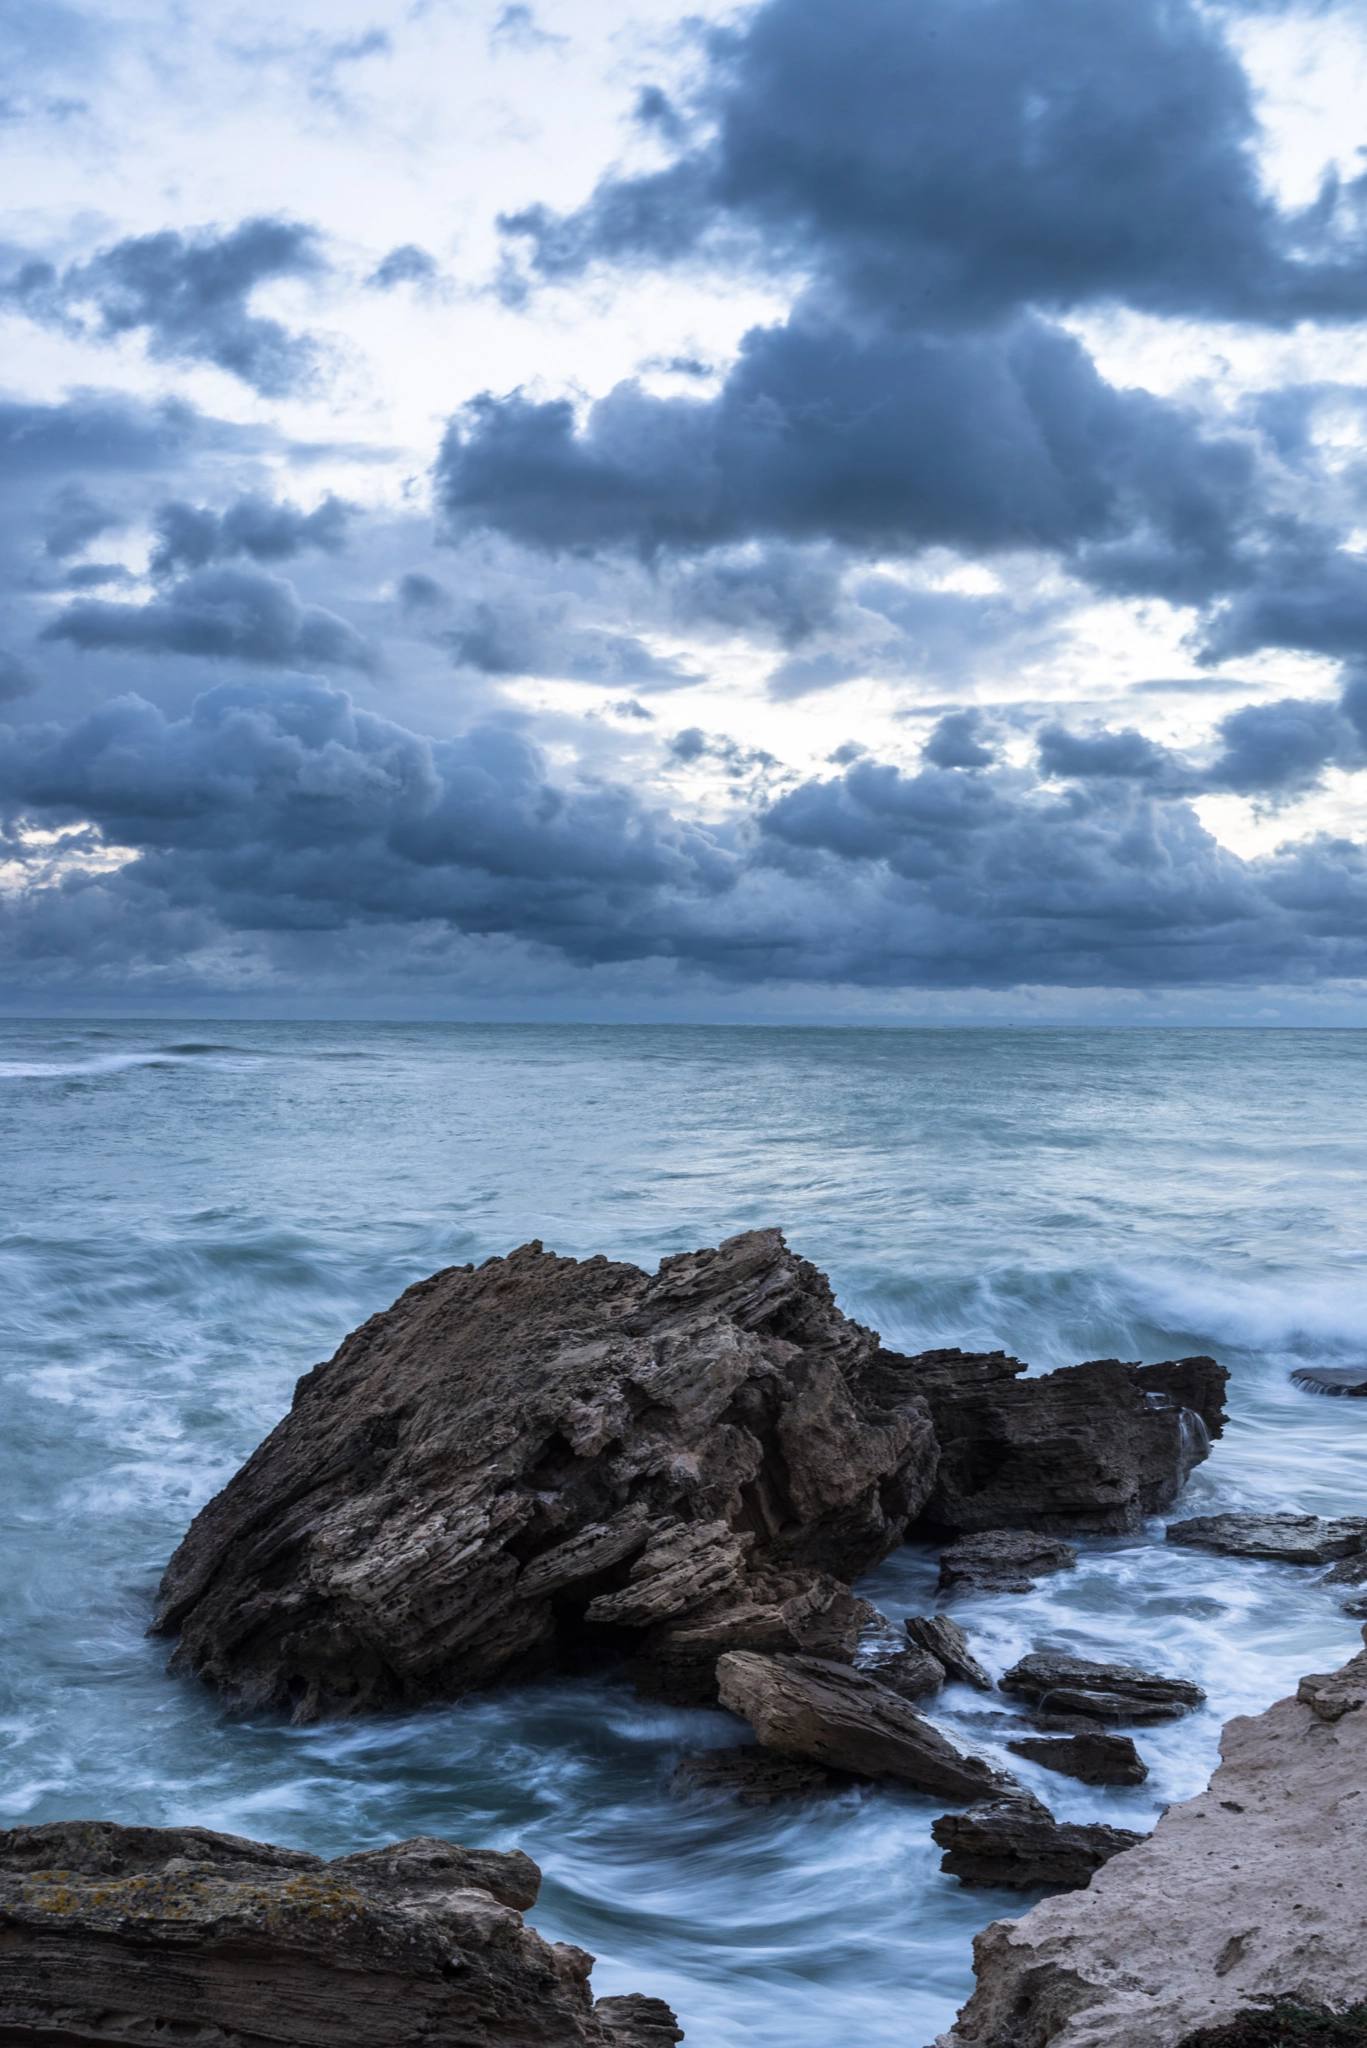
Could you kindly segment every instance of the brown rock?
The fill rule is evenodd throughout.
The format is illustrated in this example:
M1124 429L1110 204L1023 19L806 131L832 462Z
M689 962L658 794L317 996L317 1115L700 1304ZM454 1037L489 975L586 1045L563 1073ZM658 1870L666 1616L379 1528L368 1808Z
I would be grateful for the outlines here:
M1134 1667L1102 1663L1053 1652L1035 1652L1020 1660L999 1681L1002 1692L1018 1695L1058 1713L1147 1724L1178 1718L1205 1701L1206 1694L1191 1681L1145 1672Z
M1306 1565L1324 1564L1356 1556L1367 1542L1367 1518L1354 1517L1333 1519L1293 1513L1227 1513L1187 1519L1167 1526L1166 1541L1182 1546L1199 1548L1220 1554Z
M964 1755L899 1696L862 1671L816 1658L732 1652L719 1659L718 1676L721 1703L751 1723L761 1744L779 1756L815 1762L868 1779L889 1779L954 1799L975 1800L1010 1787L1014 1781L978 1758Z
M946 1680L945 1667L928 1652L914 1646L863 1667L877 1682L905 1699L914 1700L940 1689Z
M661 1625L648 1633L627 1665L640 1694L681 1705L713 1703L716 1698L716 1662L721 1653L734 1648L807 1653L846 1662L853 1659L863 1630L877 1620L877 1610L828 1574L751 1572L738 1600L718 1599L678 1620Z
M1034 1736L1007 1741L1007 1749L1048 1769L1092 1785L1137 1785L1145 1782L1148 1772L1130 1737L1091 1731L1070 1736Z
M1289 1697L1256 1717L1236 1717L1223 1730L1220 1765L1205 1793L1165 1811L1152 1835L1099 1870L1086 1891L1044 1901L1021 1918L994 1922L975 1942L976 1990L939 2048L1034 2048L1049 2041L1067 2048L1164 2048L1275 2000L1338 2011L1367 2001L1367 1948L1362 1939L1363 1900L1367 1897L1367 1828L1358 1816L1367 1783L1367 1712L1358 1707L1325 1721L1307 1701ZM1350 1698L1367 1690L1367 1654L1361 1652L1337 1673L1312 1680L1312 1689Z
M768 1806L779 1801L841 1789L851 1782L850 1776L815 1764L775 1756L761 1748L739 1746L686 1755L675 1769L671 1782L680 1791L716 1792L735 1798L741 1806Z
M409 2048L414 2041L457 2041L472 2048L660 2048L683 2037L661 2001L637 1996L594 2003L588 1982L593 1959L577 1947L548 1943L523 1923L520 1907L534 1902L540 1873L525 1855L465 1850L429 1837L324 1862L318 1857L196 1828L158 1829L72 1821L0 1833L0 2039L70 2048L160 2040L297 2048Z
M698 1697L697 1673L754 1620L760 1640L837 1649L849 1639L848 1587L830 1588L885 1556L929 1495L937 1452L926 1406L912 1391L885 1405L870 1379L880 1340L838 1312L825 1277L789 1251L778 1231L752 1231L713 1250L666 1259L654 1278L631 1265L557 1258L534 1244L477 1268L451 1268L412 1288L298 1383L291 1412L197 1519L166 1570L154 1627L181 1635L171 1666L217 1685L233 1709L290 1708L296 1717L460 1695L494 1680L641 1649L665 1696ZM668 1635L682 1623L715 1631L709 1644Z
M1025 1365L1001 1352L980 1355L942 1349L906 1358L884 1351L868 1364L867 1383L884 1403L918 1393L928 1401L942 1453L935 1488L923 1513L926 1523L964 1533L1001 1529L1032 1529L1054 1534L1129 1532L1170 1503L1223 1424L1224 1367L1203 1356L1146 1366L1101 1359L1027 1379Z
M1087 1885L1095 1871L1110 1858L1144 1840L1141 1834L1096 1823L1059 1823L1039 1800L1020 1792L1012 1796L975 1805L963 1813L942 1816L932 1824L932 1838L945 1852L940 1869L966 1884L1027 1889L1050 1885L1075 1888Z
M944 1592L1001 1592L1024 1593L1034 1590L1038 1577L1077 1567L1076 1548L1055 1538L1017 1530L1001 1530L961 1537L942 1552L940 1563L940 1586Z
M983 1691L995 1690L991 1677L970 1651L964 1630L947 1615L933 1615L906 1617L905 1628L910 1639L939 1661L948 1677Z

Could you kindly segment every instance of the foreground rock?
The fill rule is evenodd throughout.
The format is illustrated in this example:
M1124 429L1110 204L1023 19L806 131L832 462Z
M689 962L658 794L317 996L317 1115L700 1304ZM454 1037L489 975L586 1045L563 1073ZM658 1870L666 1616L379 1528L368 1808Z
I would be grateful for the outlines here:
M876 1375L879 1338L839 1313L824 1276L787 1249L778 1231L752 1231L713 1250L666 1259L654 1278L631 1265L557 1258L534 1244L478 1267L451 1268L412 1288L297 1384L292 1410L194 1524L166 1569L154 1628L181 1634L171 1667L216 1684L234 1709L289 1708L300 1721L337 1711L458 1696L500 1678L563 1668L585 1658L632 1654L641 1687L667 1699L713 1699L717 1655L740 1645L851 1656L866 1609L844 1583L885 1556L929 1497L938 1454L925 1402Z
M545 1942L521 1917L536 1898L540 1872L524 1855L469 1851L436 1839L417 1839L331 1861L197 1828L155 1829L73 1821L0 1833L0 2039L70 2048L159 2040L249 2048L408 2048L416 2040L494 2048L662 2048L684 2037L664 2002L639 1995L594 2001L588 1984L593 1959L579 1948Z
M1033 1590L1039 1577L1076 1568L1078 1553L1073 1546L1057 1539L1023 1531L995 1531L961 1538L941 1552L939 1572L940 1589L948 1593L1027 1593Z
M883 1352L870 1367L885 1402L920 1394L929 1404L941 1453L935 1485L924 1511L925 1522L960 1533L1029 1528L1057 1535L1130 1532L1171 1503L1193 1466L1208 1454L1210 1439L1221 1434L1226 1370L1206 1355L1146 1366L1101 1359L1027 1379L1025 1365L1001 1352L980 1355L941 1349L905 1359Z
M1148 1724L1176 1719L1204 1702L1206 1694L1191 1681L1145 1672L1133 1667L1102 1663L1053 1652L1038 1652L1028 1655L1007 1671L999 1682L1001 1691L1021 1697L1055 1714Z
M1185 1547L1199 1548L1224 1555L1279 1561L1297 1565L1326 1564L1357 1555L1367 1543L1367 1518L1352 1517L1333 1519L1293 1513L1227 1513L1193 1518L1167 1525L1166 1541Z
M812 1762L866 1779L887 1779L950 1799L976 1801L1012 1787L1014 1781L979 1758L963 1754L898 1695L867 1674L839 1664L808 1657L772 1657L741 1651L725 1655L717 1665L721 1703L751 1724L762 1746L780 1757Z
M845 1788L852 1782L849 1774L832 1771L820 1765L775 1756L759 1748L738 1746L686 1755L673 1772L672 1783L677 1791L714 1793L733 1798L742 1806L762 1807L799 1797L817 1795Z
M1009 1740L1005 1746L1013 1753L1054 1771L1090 1785L1139 1785L1147 1780L1148 1771L1131 1738L1097 1731L1074 1735L1039 1735Z
M972 1654L964 1630L947 1615L906 1617L905 1626L909 1639L941 1663L948 1677L983 1691L994 1691L994 1684L989 1674Z
M1144 1840L1141 1834L1098 1823L1059 1823L1040 1801L1019 1792L1012 1797L979 1804L962 1813L942 1816L932 1824L932 1838L945 1852L940 1869L965 1884L1030 1889L1045 1886L1081 1887L1087 1885L1095 1872L1112 1857Z
M1259 1717L1238 1717L1224 1728L1220 1766L1205 1793L1165 1812L1152 1836L1101 1868L1086 1891L1046 1901L1020 1919L995 1922L975 1942L976 1992L939 2048L1165 2048L1274 1998L1337 2009L1367 2000L1367 1947L1362 1938L1363 1902L1367 1895L1367 1827L1359 1817L1367 1777L1367 1654L1360 1653L1339 1671L1307 1680L1311 1699L1285 1698Z

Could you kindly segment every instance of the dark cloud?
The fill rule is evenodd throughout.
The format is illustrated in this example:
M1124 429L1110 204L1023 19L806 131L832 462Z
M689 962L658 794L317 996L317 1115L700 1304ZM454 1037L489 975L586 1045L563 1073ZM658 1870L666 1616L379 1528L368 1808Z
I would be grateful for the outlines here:
M51 557L63 559L82 550L91 540L123 523L121 516L117 511L99 503L82 484L70 484L59 491L49 507L45 522L45 552Z
M12 701L37 689L37 680L18 657L8 650L0 649L0 703Z
M941 768L978 769L992 765L996 757L993 749L982 742L982 716L973 709L946 714L941 718L927 739L923 752L926 760Z
M405 283L427 288L435 283L439 275L438 265L433 257L417 244L398 245L389 251L366 280L367 284L375 289L387 291Z
M491 676L529 675L672 689L699 680L697 671L672 657L656 655L640 637L582 623L572 605L560 596L539 598L519 593L465 606L459 622L441 631L441 641L457 664ZM420 606L434 602L426 597L417 600Z
M43 632L44 639L71 642L77 649L199 656L275 666L335 665L369 672L377 664L373 649L345 620L320 607L301 603L291 583L253 568L225 566L197 569L174 583L162 595L144 604L89 600L73 602Z
M232 441L244 448L263 439L257 429L240 430L209 421L184 402L146 403L103 392L78 392L56 405L0 400L0 468L11 488L23 479L67 474L126 472L139 473L178 465L193 453Z
M249 218L227 233L184 234L169 229L123 241L60 273L48 262L25 263L4 289L6 298L36 319L107 338L141 331L154 358L212 362L268 396L284 396L303 387L317 374L318 350L310 339L250 310L251 295L259 285L279 278L312 276L325 268L315 229L284 218Z
M237 498L221 513L180 500L166 501L155 510L153 525L158 539L150 560L151 572L158 576L246 555L261 563L292 559L310 547L334 554L345 548L351 508L330 493L310 514L293 505L250 492Z

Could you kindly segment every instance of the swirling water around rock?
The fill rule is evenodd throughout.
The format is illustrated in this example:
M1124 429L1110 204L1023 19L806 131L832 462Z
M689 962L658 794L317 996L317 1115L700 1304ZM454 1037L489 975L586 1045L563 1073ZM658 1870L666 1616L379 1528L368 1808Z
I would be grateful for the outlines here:
M682 1751L738 1738L728 1716L647 1706L611 1677L494 1693L451 1708L306 1729L225 1721L211 1695L163 1676L165 1647L142 1637L158 1573L189 1519L283 1411L295 1377L416 1277L538 1237L561 1252L656 1260L772 1222L832 1277L841 1305L900 1347L1004 1345L1041 1368L1103 1355L1150 1359L1209 1349L1232 1367L1231 1425L1174 1513L1257 1507L1349 1514L1361 1507L1367 1404L1316 1400L1289 1383L1296 1365L1354 1365L1367 1323L1367 1200L1358 1154L1367 1090L1367 1045L1354 1033L900 1032L216 1024L0 1026L0 1120L7 1163L0 1314L7 1419L0 1490L16 1572L5 1583L1 1802L6 1823L78 1815L219 1826L332 1854L420 1831L529 1851L547 1870L537 1926L596 1952L598 1991L645 1987L672 1999L694 2045L823 2044L851 2030L874 2048L932 2039L967 1992L970 1932L1022 1896L960 1890L929 1839L938 1802L882 1789L754 1812L668 1790ZM1307 1570L1166 1547L1157 1526L1142 1538L1083 1541L1080 1565L1024 1595L975 1596L952 1604L994 1675L1040 1644L1191 1676L1210 1696L1201 1713L1137 1735L1151 1774L1141 1787L1088 1788L1006 1754L1005 1701L951 1686L933 1709L948 1733L1015 1770L1061 1817L1138 1828L1205 1781L1220 1723L1348 1656L1359 1633ZM934 1555L910 1545L860 1585L894 1619L934 1604Z

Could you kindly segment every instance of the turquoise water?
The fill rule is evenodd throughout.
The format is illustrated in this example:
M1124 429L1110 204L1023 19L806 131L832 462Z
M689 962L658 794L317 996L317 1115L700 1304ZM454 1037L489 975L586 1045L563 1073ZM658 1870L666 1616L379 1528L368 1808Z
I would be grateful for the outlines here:
M1210 1349L1233 1368L1233 1423L1183 1497L1186 1513L1228 1503L1362 1512L1367 1404L1315 1399L1288 1384L1295 1363L1367 1359L1367 1034L1340 1032L942 1031L0 1022L0 1360L6 1416L0 1490L8 1568L0 1586L0 1825L74 1815L204 1823L331 1853L421 1831L529 1851L547 1873L535 1924L595 1952L597 1990L645 1989L672 1999L694 2048L919 2047L948 2023L969 1986L971 1932L1023 1900L943 1879L928 1830L939 1803L884 1789L755 1814L668 1791L678 1754L740 1732L725 1716L646 1707L610 1678L523 1689L420 1714L308 1730L222 1719L210 1694L164 1676L165 1646L142 1635L159 1571L190 1518L281 1414L296 1377L417 1276L525 1242L641 1262L769 1223L830 1274L842 1306L902 1348L1004 1345L1042 1369L1098 1354L1151 1359ZM935 1709L947 1731L1012 1765L1059 1815L1142 1827L1206 1780L1223 1718L1261 1706L1357 1647L1359 1632L1307 1573L1167 1549L1158 1524L1142 1538L1088 1545L1082 1567L1026 1596L963 1601L954 1609L994 1670L1045 1641L1194 1675L1211 1693L1206 1711L1139 1739L1152 1775L1136 1790L1093 1791L1003 1757L982 1697L950 1688ZM893 1617L925 1607L934 1584L933 1556L908 1546L864 1586Z

